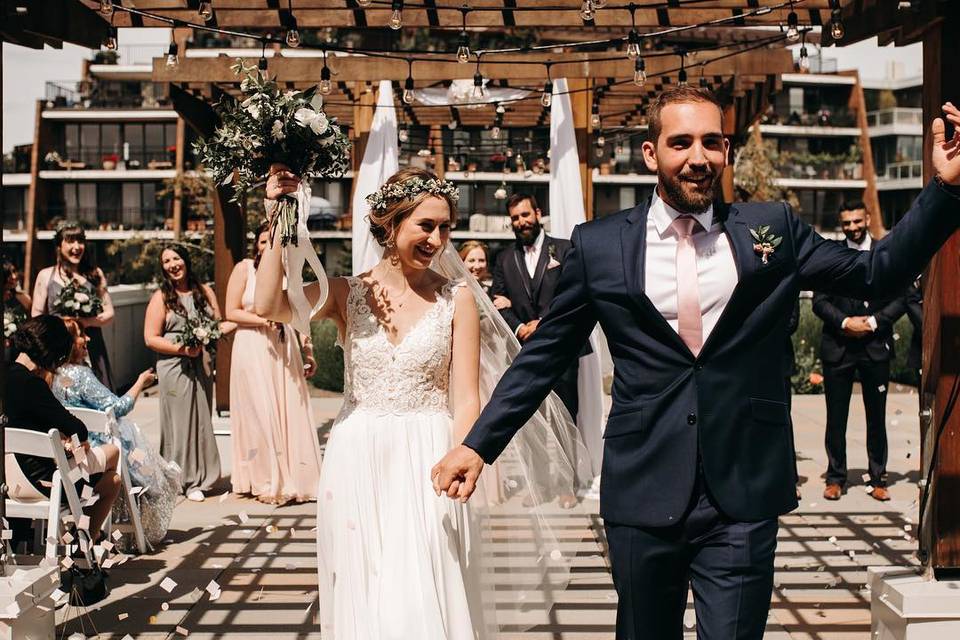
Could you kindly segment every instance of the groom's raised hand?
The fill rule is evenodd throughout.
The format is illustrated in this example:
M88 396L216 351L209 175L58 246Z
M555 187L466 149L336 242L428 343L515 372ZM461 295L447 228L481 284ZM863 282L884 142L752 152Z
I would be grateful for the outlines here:
M439 497L443 492L452 499L458 499L462 502L466 502L475 490L478 478L483 468L484 461L473 449L461 444L450 451L431 469L431 476L435 492Z
M960 186L960 110L948 101L942 108L947 121L954 125L954 135L947 140L945 121L937 117L932 124L931 131L933 138L932 161L933 167L940 178L946 183L953 186Z

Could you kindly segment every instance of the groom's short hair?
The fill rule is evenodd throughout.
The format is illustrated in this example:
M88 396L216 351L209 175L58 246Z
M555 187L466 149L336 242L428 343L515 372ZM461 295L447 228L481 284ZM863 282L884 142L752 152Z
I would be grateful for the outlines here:
M661 113L664 108L671 104L697 102L705 102L713 104L722 112L724 107L714 92L709 89L686 85L673 87L660 93L651 106L647 114L648 120L648 130L647 134L648 140L656 144L662 128Z

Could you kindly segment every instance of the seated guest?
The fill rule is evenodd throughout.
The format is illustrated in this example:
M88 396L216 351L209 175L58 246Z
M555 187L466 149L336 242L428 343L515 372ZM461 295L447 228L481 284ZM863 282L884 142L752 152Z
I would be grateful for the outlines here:
M94 447L89 444L86 426L62 405L53 394L46 381L69 357L73 340L62 319L51 315L40 315L25 321L14 336L14 347L19 353L15 361L9 365L4 393L4 405L10 427L45 432L54 427L59 430L73 459L89 474L89 481L98 499L84 511L89 518L89 533L94 542L99 538L102 525L119 493L120 479L116 472L120 451L112 443ZM50 496L50 485L56 466L51 459L17 454L16 459L28 486L12 483L11 497L22 499L42 499ZM74 435L79 443L78 449L74 445ZM77 485L86 482L82 478Z
M74 319L63 319L74 341L68 361L56 371L51 388L54 394L65 406L85 408L106 412L111 410L118 421L118 431L124 454L128 457L132 485L144 488L140 498L141 520L146 538L152 544L157 544L165 537L179 490L179 469L162 458L157 450L142 433L136 423L123 417L131 411L142 390L157 381L152 369L142 372L130 390L122 396L115 395L101 383L87 363L87 345L90 339ZM93 444L106 444L110 441L103 434L93 433L88 435ZM116 519L125 519L123 513L115 513ZM122 505L118 505L115 511L122 510Z

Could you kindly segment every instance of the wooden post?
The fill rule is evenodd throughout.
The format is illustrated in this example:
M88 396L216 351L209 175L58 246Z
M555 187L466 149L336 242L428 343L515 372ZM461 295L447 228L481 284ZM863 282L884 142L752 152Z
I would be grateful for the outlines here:
M232 195L232 185L217 187L214 198L214 242L215 292L221 311L225 310L225 295L229 278L236 263L244 258L245 242L245 216L242 207L237 203L229 202ZM216 411L229 410L229 388L232 342L232 334L222 341L217 351L216 384Z
M172 213L174 238L179 240L184 226L183 221L183 192L182 183L184 176L184 164L186 137L186 127L184 119L178 116L177 120L176 139L176 149L175 166L176 172Z
M439 125L431 125L431 137L434 165L434 172L440 179L444 179L445 173L445 156L443 150L443 138L442 127Z
M33 281L37 273L50 262L53 252L43 250L37 238L37 231L42 229L46 220L40 221L41 213L47 205L46 183L39 178L39 172L43 163L43 158L47 152L53 150L50 144L50 127L43 120L44 103L39 99L36 104L34 142L31 153L30 180L27 199L26 218L25 262L23 269L24 289L32 294Z
M960 410L955 408L946 416L953 388L960 373L960 259L960 235L955 234L933 260L924 277L924 307L921 436L921 475L925 478L930 470L931 482L920 492L929 492L929 503L922 522L924 535L920 541L921 549L930 551L929 564L937 575L955 573L960 567L960 510L956 507L960 492ZM960 40L956 36L960 23L960 8L956 3L942 4L943 19L931 23L923 35L923 98L924 124L927 128L934 118L942 116L941 106L946 100L960 105L960 76L952 66L960 54ZM930 180L934 173L931 161L932 139L927 130L924 137L924 180ZM931 458L938 439L937 460Z
M858 72L854 71L849 74L856 78L856 82L852 89L848 105L856 114L857 126L861 131L859 142L862 155L862 170L864 179L867 183L863 195L863 199L867 212L871 214L869 232L875 238L882 238L887 232L883 220L878 193L876 172L872 155L872 150L867 117L866 104L863 89Z
M586 220L592 220L594 216L594 198L592 178L592 171L589 161L589 156L591 149L592 128L590 123L593 92L586 89L592 88L593 80L586 78L568 78L567 83L572 112L577 144L577 150L579 162Z

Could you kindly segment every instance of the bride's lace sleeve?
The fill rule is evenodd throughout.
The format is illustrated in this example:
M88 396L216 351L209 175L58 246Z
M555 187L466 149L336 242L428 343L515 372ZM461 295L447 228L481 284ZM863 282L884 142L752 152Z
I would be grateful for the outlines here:
M310 209L311 193L309 185L302 181L295 194L298 201L297 242L290 244L283 248L283 262L287 285L287 293L292 315L290 323L297 331L309 335L311 320L323 306L329 294L329 283L323 266L313 248L307 224ZM309 264L317 278L320 294L315 304L311 306L304 292L303 272L304 264ZM277 203L272 200L264 200L265 209L270 217Z

